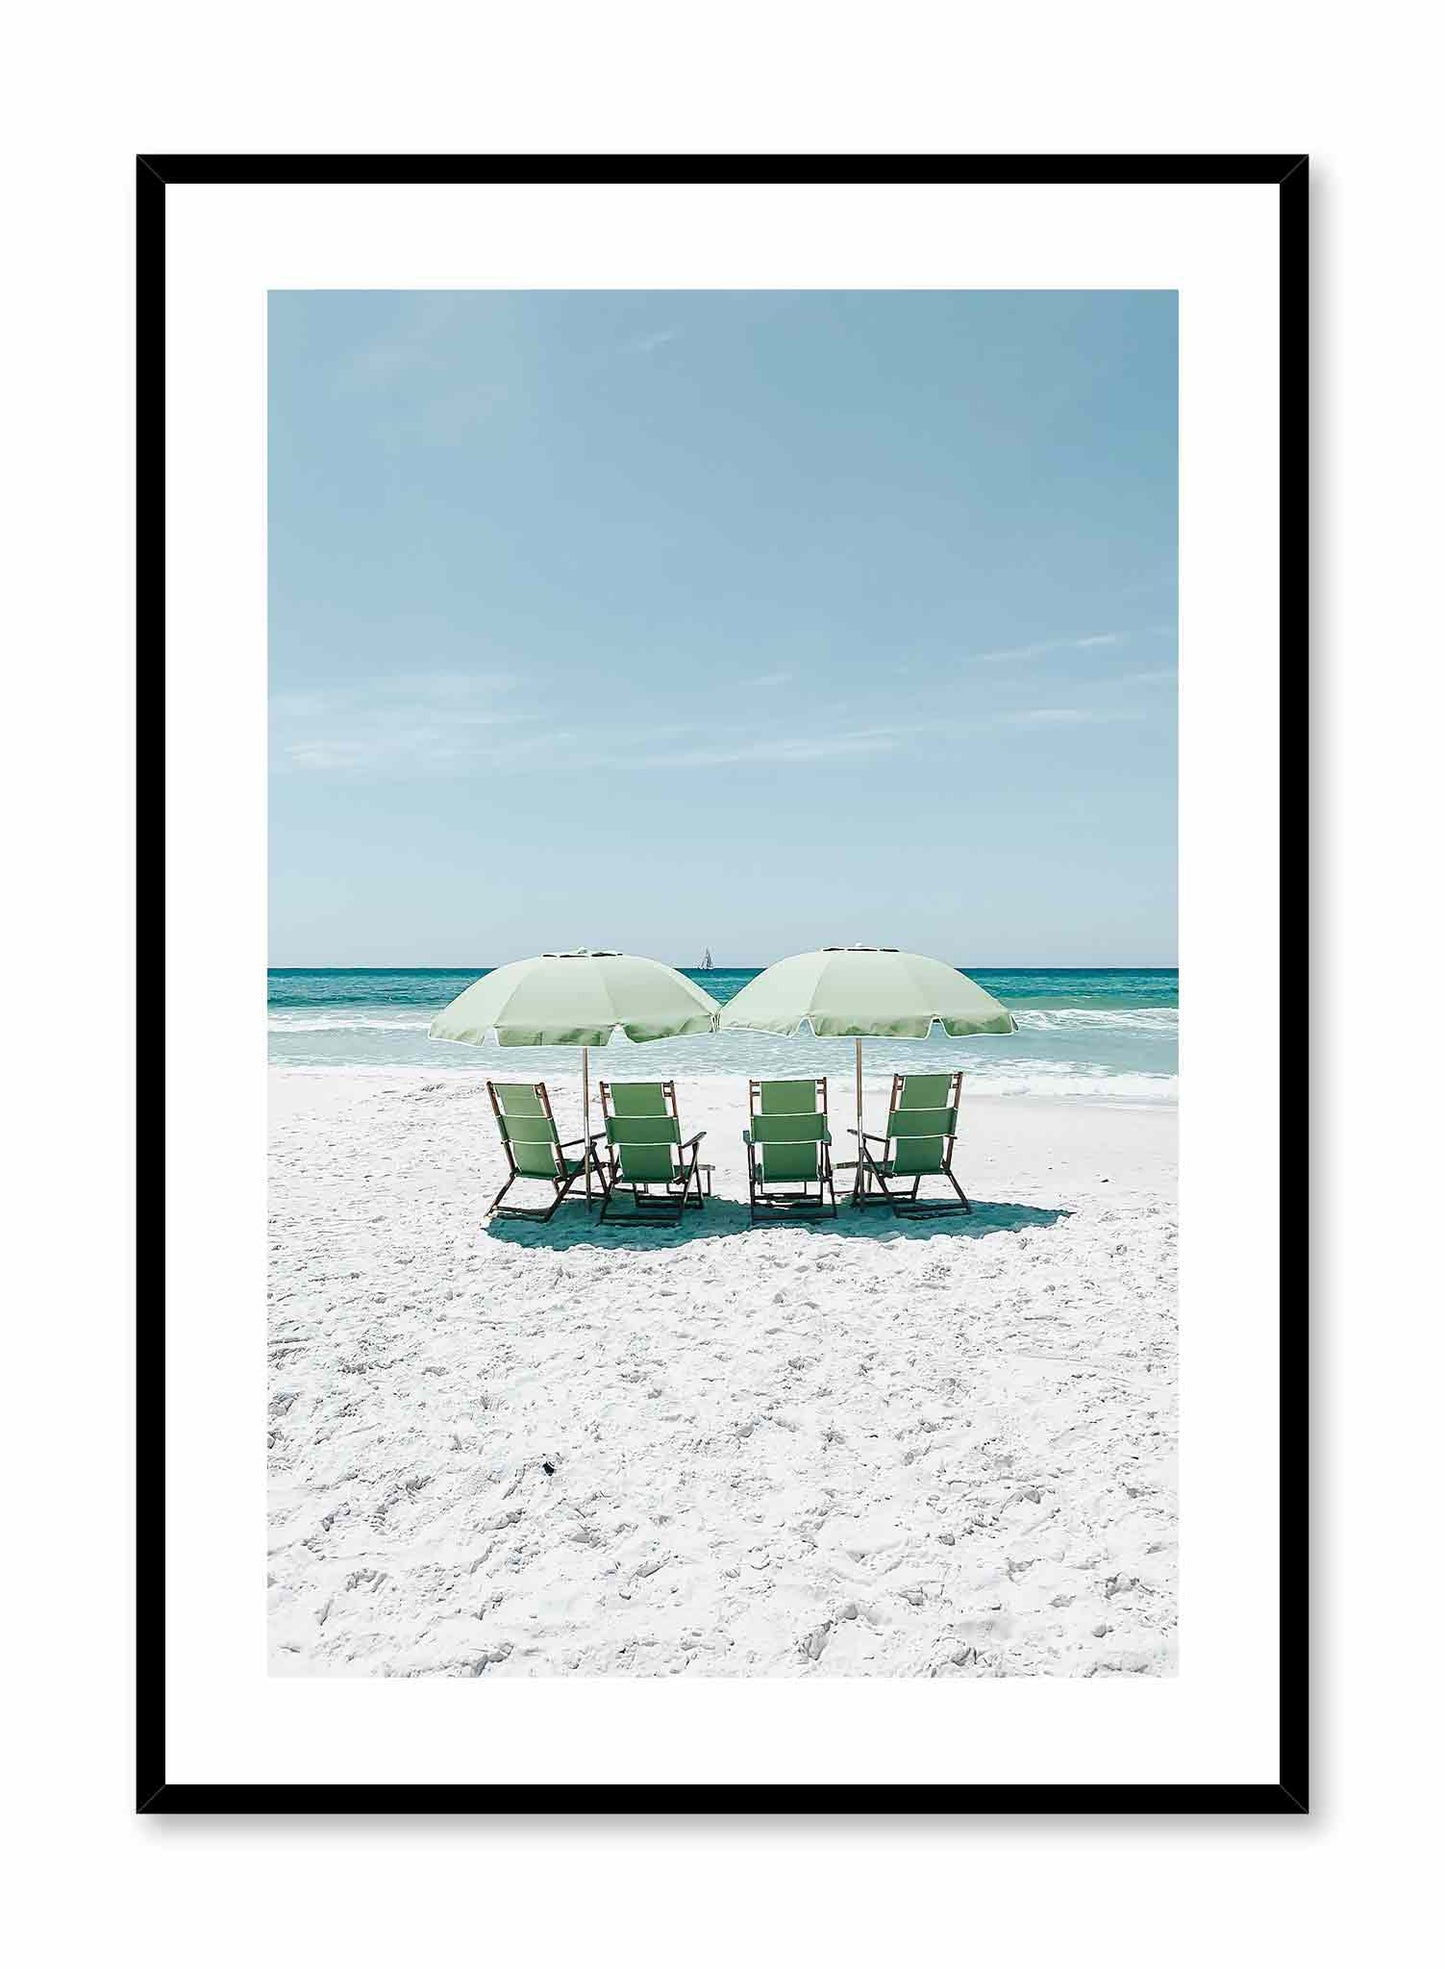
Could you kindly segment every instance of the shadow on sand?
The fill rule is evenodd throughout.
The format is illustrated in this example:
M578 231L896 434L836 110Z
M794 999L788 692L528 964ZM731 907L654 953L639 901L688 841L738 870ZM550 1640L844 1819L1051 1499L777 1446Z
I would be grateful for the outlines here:
M531 1249L565 1250L584 1244L606 1248L662 1248L745 1234L752 1228L747 1204L716 1197L709 1200L703 1210L689 1209L680 1224L620 1216L601 1223L595 1207L589 1213L585 1202L565 1201L549 1224L499 1218L485 1226L486 1236ZM1053 1226L1072 1214L1065 1209L972 1199L972 1213L896 1219L885 1208L856 1209L840 1198L838 1216L780 1215L776 1221L811 1231L882 1242L943 1236L967 1238ZM756 1228L765 1230L769 1220L762 1220Z

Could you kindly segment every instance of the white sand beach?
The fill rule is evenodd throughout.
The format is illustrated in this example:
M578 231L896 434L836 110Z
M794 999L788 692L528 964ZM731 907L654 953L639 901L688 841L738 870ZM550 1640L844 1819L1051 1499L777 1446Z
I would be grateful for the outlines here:
M604 1225L569 1201L548 1225L485 1222L504 1169L482 1076L271 1069L269 1649L273 1673L385 1675L1076 1675L1173 1672L1176 1610L1176 1109L966 1096L956 1166L976 1211L930 1223L840 1208L836 1222L748 1225L743 1145L746 1084L718 1077L677 1082L685 1133L705 1127L716 1197L679 1229ZM580 1133L580 1082L551 1078L563 1135ZM829 1096L840 1157L854 1094L835 1080ZM869 1082L869 1115L884 1112L886 1082Z

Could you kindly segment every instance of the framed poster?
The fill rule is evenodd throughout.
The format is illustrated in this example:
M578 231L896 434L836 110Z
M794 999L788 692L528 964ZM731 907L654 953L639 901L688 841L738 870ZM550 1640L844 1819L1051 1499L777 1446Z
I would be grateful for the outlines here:
M165 923L167 1070L142 1111L166 1190L141 1218L139 1810L1301 1811L1306 1810L1305 1176L1281 1157L1280 965L1303 941L1279 878L1304 829L1307 166L1298 156L1163 158L150 158L137 162L143 910Z

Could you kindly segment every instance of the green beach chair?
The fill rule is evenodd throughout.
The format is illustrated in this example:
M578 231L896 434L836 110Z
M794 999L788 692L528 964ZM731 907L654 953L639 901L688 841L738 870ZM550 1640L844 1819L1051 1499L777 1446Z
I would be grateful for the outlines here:
M750 1125L743 1138L748 1160L750 1217L753 1223L769 1213L820 1214L826 1206L836 1218L837 1208L832 1171L826 1078L790 1081L749 1081Z
M687 1206L703 1208L705 1181L710 1196L712 1167L699 1162L699 1149L705 1130L683 1142L673 1081L656 1083L598 1082L605 1122L607 1163L601 1218L608 1221L614 1195L620 1188L632 1196L632 1216L679 1224Z
M859 1158L853 1198L858 1205L890 1204L895 1216L920 1216L971 1211L972 1206L951 1170L963 1073L894 1076L885 1136L864 1132L859 1136ZM930 1176L942 1176L952 1188L954 1197L919 1198L920 1181Z
M593 1144L601 1135L564 1142L560 1141L545 1084L504 1083L487 1080L487 1089L509 1166L509 1176L487 1213L547 1223L575 1183L585 1175L589 1157L600 1178L601 1164ZM550 1205L541 1208L501 1207L503 1197L519 1178L551 1184L554 1196ZM567 1152L581 1148L581 1157Z

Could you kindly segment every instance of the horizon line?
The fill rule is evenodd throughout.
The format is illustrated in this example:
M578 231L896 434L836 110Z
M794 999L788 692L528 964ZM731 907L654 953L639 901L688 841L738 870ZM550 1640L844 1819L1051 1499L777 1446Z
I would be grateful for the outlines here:
M430 973L496 969L507 963L528 960L522 959L504 959L498 964L333 963L323 964L267 964L268 973L335 971L421 972ZM1179 963L1131 963L1111 962L1061 964L1035 962L975 963L974 968L980 970L1003 971L1178 971ZM670 967L684 971L764 970L771 966L764 964L715 962L710 968L695 964L679 963ZM647 955L643 953L622 953L626 955Z

